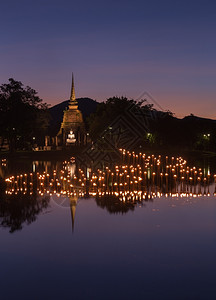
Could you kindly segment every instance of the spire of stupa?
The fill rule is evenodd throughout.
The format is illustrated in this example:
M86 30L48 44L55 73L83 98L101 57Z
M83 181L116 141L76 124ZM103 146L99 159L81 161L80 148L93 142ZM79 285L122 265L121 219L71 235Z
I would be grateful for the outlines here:
M71 93L70 100L73 101L76 99L75 96L74 80L74 76L72 72L72 80Z
M77 101L76 100L75 94L74 81L74 76L72 72L72 79L71 92L69 104L69 109L77 109L78 105Z

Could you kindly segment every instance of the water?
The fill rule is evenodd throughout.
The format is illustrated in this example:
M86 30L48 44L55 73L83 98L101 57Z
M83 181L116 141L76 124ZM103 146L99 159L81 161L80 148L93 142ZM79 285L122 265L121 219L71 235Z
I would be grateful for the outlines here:
M154 166L148 167L149 173L145 186L141 186L142 193L138 194L139 188L138 183L130 183L130 194L120 184L123 180L119 179L117 187L113 183L118 179L122 169L120 165L111 185L111 177L107 178L105 172L104 178L105 186L98 181L96 186L85 181L84 177L93 176L93 168L84 171L83 176L73 162L68 163L56 162L31 162L13 163L6 161L0 169L5 178L15 177L6 186L2 185L0 208L0 227L1 245L0 249L1 269L0 281L1 289L1 299L147 299L215 299L216 290L215 279L216 259L216 207L214 178L210 175L197 180L199 174L192 172L191 179L179 180L168 175L161 181L161 177L154 174ZM25 176L26 171L26 185L23 178L15 186L14 182L21 173ZM58 177L60 183L59 187L51 180ZM69 174L68 185L64 185L64 179ZM79 175L83 178L85 185L78 181ZM33 187L30 186L32 176ZM74 186L69 190L71 182ZM59 177L63 174L62 182ZM41 178L43 174L48 176Z

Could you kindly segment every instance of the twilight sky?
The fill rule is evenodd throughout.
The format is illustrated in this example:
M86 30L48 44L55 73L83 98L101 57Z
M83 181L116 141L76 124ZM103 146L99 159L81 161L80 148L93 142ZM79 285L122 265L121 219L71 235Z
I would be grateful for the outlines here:
M25 0L1 1L0 34L0 84L7 82L8 78L12 77L37 90L40 97L49 104L54 105L69 98L71 82L71 71L75 76L76 97L89 97L101 102L114 95L136 99L145 92L149 93L160 105L165 110L170 110L180 117L193 113L200 116L216 118L216 2L207 0L200 1L188 0L153 0L149 1L141 0L112 0L106 1L100 0L39 0L35 1Z

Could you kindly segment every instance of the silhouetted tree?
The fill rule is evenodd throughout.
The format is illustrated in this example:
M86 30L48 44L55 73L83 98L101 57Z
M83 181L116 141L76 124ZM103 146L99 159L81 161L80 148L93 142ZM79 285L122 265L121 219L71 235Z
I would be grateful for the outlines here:
M149 104L144 100L138 102L130 100L125 97L111 97L105 102L98 105L96 112L90 116L88 120L91 138L99 143L100 149L102 148L101 143L103 143L103 136L108 137L109 135L114 139L114 131L110 124L117 124L116 120L120 118L127 121L128 126L143 136L140 145L150 149L154 148L159 149L158 147L171 150L195 150L216 151L216 121L197 117L192 114L181 119L175 117L173 113L169 111L159 111L153 108L153 104ZM130 130L124 130L122 134L124 140L130 139ZM140 122L144 126L139 126ZM122 147L119 142L118 146Z
M26 147L27 144L31 145L37 138L44 134L49 122L48 105L41 100L37 95L36 91L28 86L24 88L22 83L11 78L10 78L9 83L0 85L0 135L4 141L6 138L9 144L10 150L15 150L19 147Z
M114 97L107 99L107 101L100 104L97 108L96 112L90 116L88 120L90 135L92 139L96 139L103 131L109 129L109 125L118 117L122 117L123 118L128 119L128 112L133 110L134 111L139 112L144 114L148 114L149 112L154 110L152 104L148 104L142 105L147 101L143 100L137 102L132 99L130 100L125 97ZM135 117L133 121L135 123L133 125L136 127ZM143 135L145 134L143 131Z

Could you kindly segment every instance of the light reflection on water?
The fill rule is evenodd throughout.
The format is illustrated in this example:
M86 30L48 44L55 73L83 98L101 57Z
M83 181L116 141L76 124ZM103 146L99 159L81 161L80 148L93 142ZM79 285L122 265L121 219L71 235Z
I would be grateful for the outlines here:
M36 299L69 299L73 296L78 299L213 299L216 291L214 276L215 272L216 228L215 179L214 175L194 166L188 166L183 158L145 157L145 161L127 161L126 154L120 163L96 171L90 166L81 166L72 160L68 162L34 162L22 171L22 167L15 171L6 167L11 163L4 160L2 171L6 180L2 187L0 207L0 221L5 230L1 230L1 278L3 299L13 299L18 297ZM17 289L10 289L13 285Z

